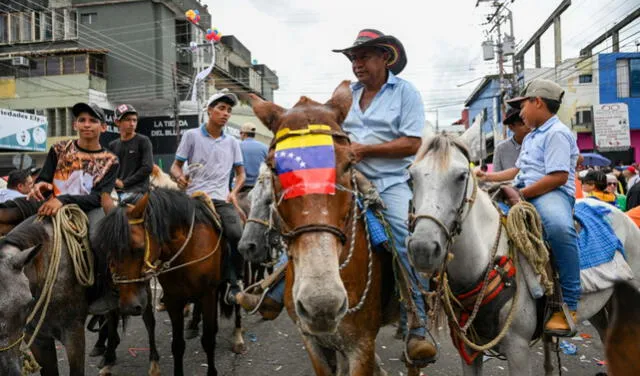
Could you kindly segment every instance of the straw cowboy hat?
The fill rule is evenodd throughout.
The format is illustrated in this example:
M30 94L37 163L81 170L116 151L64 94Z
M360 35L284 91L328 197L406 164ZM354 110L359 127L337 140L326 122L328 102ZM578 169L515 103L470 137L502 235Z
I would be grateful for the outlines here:
M357 37L352 46L342 49L335 49L331 51L342 53L349 58L350 53L355 49L363 47L379 47L388 51L391 55L386 67L395 75L399 74L403 70L406 65L407 61L406 53L402 44L398 39L390 35L386 35L379 31L374 29L363 29L358 33Z

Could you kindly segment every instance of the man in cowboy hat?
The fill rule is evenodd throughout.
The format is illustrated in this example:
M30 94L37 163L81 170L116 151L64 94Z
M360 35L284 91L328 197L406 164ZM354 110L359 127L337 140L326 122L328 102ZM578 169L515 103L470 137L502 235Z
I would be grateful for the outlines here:
M525 125L519 115L520 110L509 106L506 116L503 122L509 129L512 132L513 136L508 139L503 141L496 146L493 157L493 172L499 172L514 167L521 150L521 146L525 136L529 133L531 129Z
M412 192L408 184L408 169L421 143L421 136L425 121L422 98L416 88L407 81L396 76L405 67L407 60L403 45L397 38L372 29L364 29L359 33L352 47L333 51L345 54L352 64L352 68L358 82L352 85L352 107L342 127L350 136L352 149L357 161L356 168L375 185L385 205L384 214L393 234L393 244L402 265L408 272L410 288L417 312L409 320L410 328L406 352L413 363L421 367L434 360L437 352L435 345L426 340L426 313L421 290L426 290L429 284L410 265L405 240L409 233L408 228L409 203L412 197ZM259 311L266 318L274 318L282 307L282 297L274 292L284 290L276 285L266 297ZM237 301L246 309L254 308L261 301L253 294L239 294Z

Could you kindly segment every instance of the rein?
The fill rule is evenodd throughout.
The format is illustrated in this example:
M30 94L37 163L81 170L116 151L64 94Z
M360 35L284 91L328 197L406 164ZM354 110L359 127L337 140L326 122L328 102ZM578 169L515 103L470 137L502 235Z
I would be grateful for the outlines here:
M195 210L192 216L189 231L185 240L177 252L167 261L163 262L158 258L152 262L151 259L151 249L150 234L145 227L145 244L144 263L147 269L142 271L143 277L130 279L119 278L115 273L112 277L114 284L123 284L145 282L155 277L202 261L210 257L218 251L222 237L222 232L213 250L204 256L199 258L176 266L172 266L173 262L181 255L192 238L195 221ZM129 220L129 225L137 225L144 224L144 218L138 218Z

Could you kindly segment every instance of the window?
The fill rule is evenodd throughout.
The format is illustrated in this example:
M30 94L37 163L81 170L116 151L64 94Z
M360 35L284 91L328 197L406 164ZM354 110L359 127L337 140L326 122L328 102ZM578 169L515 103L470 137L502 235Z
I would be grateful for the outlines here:
M579 108L576 113L576 125L588 125L592 124L593 121L592 110L591 108Z
M86 55L75 55L74 58L74 69L75 73L85 73L86 71Z
M74 67L75 63L73 55L69 55L67 56L63 56L62 61L63 59L63 74L74 74Z
M19 31L20 29L20 13L11 13L10 16L10 36L9 41L11 42L15 42L19 41L20 35Z
M0 15L0 43L8 43L9 41L9 14L7 13L3 13L1 14Z
M629 63L628 59L620 59L616 61L616 72L617 80L616 84L617 88L617 98L624 98L629 97Z
M47 76L52 75L59 75L61 74L60 57L58 56L50 56L46 58L46 69L45 71Z
M582 74L580 75L579 76L579 83L592 83L593 78L592 75L593 74Z
M637 59L629 59L629 96L634 97L640 97L640 59L636 58Z
M69 11L65 13L65 39L69 39L78 37L77 36L77 15L76 11Z
M45 58L41 57L36 57L38 58L31 58L31 67L32 67L30 71L31 76L44 76L45 74Z
M84 25L89 25L94 24L97 20L97 13L84 13L80 15L80 23Z
M42 40L52 40L53 36L53 26L52 13L50 12L42 12L41 15L41 19L42 21L41 26Z
M95 76L104 78L105 77L104 66L104 56L102 55L89 55L89 68L90 74L95 75Z
M34 41L40 41L42 37L42 30L41 25L42 21L42 12L35 12L33 16L34 24L34 29L33 27L34 33Z
M65 34L64 33L64 11L61 9L55 9L52 11L53 25L53 40L60 40L64 39Z
M32 41L33 39L32 28L32 13L28 13L24 12L26 13L21 13L21 36L20 40L23 41Z

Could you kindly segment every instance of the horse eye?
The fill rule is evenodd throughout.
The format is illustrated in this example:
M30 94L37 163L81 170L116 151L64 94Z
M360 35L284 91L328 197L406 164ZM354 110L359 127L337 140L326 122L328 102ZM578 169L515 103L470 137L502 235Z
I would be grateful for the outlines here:
M463 183L465 181L466 181L468 175L468 171L467 173L466 171L459 174L456 179L457 181Z

